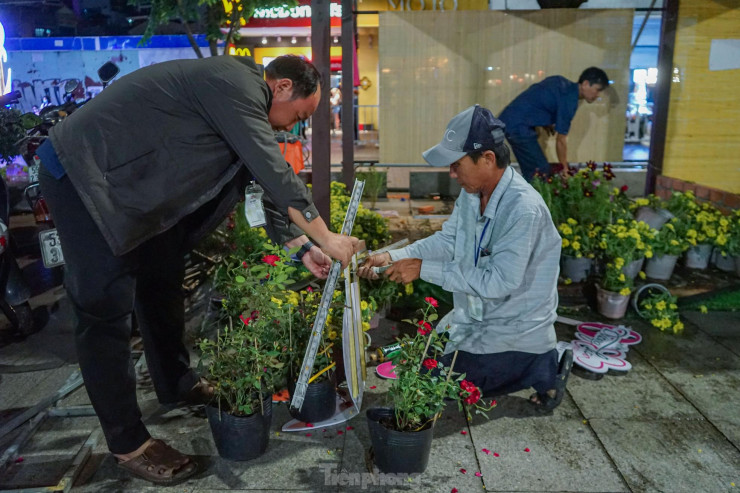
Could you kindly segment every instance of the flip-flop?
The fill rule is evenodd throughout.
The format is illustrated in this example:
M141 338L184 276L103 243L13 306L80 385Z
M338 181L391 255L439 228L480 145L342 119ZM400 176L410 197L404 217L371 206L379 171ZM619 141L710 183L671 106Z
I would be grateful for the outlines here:
M598 350L606 348L615 348L623 351L627 351L630 345L638 344L642 339L641 335L635 331L625 326L615 326L598 323L585 323L577 326L575 337L580 340L589 342L595 345Z
M613 348L606 348L599 350L594 344L584 341L575 340L572 343L574 363L580 367L595 373L607 373L607 371L612 370L625 372L631 370L631 364L626 359L626 352Z
M551 397L547 393L541 394L537 393L532 396L533 399L536 395L539 402L532 402L538 411L552 411L560 405L564 396L567 383L573 364L573 350L569 348L565 348L559 359L558 374L557 373L554 389L557 391L555 397Z
M387 361L378 365L375 370L377 375L382 378L387 379L396 379L397 377L394 371L395 367L391 361Z

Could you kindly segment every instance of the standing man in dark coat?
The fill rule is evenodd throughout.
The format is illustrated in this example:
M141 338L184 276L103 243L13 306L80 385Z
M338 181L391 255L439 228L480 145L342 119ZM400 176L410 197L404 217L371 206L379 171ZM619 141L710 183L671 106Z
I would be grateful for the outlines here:
M550 166L538 142L535 127L544 127L550 135L557 133L556 150L558 160L563 169L568 169L567 148L567 137L571 122L578 107L579 100L584 100L588 103L593 103L609 85L609 79L604 71L596 67L590 67L583 71L577 84L561 76L551 76L531 86L516 98L504 109L498 118L506 124L506 137L516 157L522 174L530 182L536 172L546 175L550 175Z
M267 214L274 240L292 246L304 245L303 263L315 274L325 276L332 257L346 264L357 249L357 239L330 232L311 200L309 192L283 158L272 131L289 129L315 112L320 98L320 75L311 64L296 56L277 57L266 69L266 81L251 58L224 56L203 59L170 61L143 68L121 78L56 127L38 153L42 162L39 179L57 226L66 262L66 289L77 316L76 343L82 376L110 448L122 468L157 484L176 483L197 472L195 461L161 441L152 439L142 421L136 398L136 380L130 358L131 312L135 310L143 338L147 362L158 398L163 403L205 400L213 389L190 369L187 349L182 342L184 322L182 283L184 273L183 254L203 235L215 228L243 195L245 186L252 177L263 187L270 206ZM304 231L321 247L310 246Z

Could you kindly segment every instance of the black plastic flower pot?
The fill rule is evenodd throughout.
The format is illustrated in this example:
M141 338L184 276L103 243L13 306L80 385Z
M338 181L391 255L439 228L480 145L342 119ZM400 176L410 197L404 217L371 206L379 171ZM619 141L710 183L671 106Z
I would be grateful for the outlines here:
M267 395L263 400L264 414L259 410L250 416L237 416L220 411L217 406L206 406L206 413L216 447L220 456L226 459L236 461L246 461L259 457L265 452L269 439L269 435L272 418L272 395Z
M333 379L326 381L308 384L302 407L300 411L291 407L288 411L293 418L306 423L314 423L326 420L333 416L336 408L336 391ZM292 397L295 390L295 382L291 381L289 385L289 391Z
M431 425L419 431L409 431L401 432L389 428L385 423L392 423L394 419L394 411L390 408L373 408L367 410L366 415L373 449L374 461L379 470L384 473L419 473L424 472L428 464L433 436L433 429Z

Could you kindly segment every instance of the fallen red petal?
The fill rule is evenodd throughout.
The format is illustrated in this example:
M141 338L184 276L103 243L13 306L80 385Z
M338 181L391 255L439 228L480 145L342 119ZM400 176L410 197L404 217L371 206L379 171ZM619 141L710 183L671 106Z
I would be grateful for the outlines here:
M480 450L486 454L489 455L491 454L491 451L485 448L484 448Z
M525 448L524 451L526 452L530 452L530 449L529 448Z
M467 434L467 431L466 430L462 430L461 429L460 434L465 435Z
M376 386L374 385L369 387L371 389L376 389Z
M465 470L467 469L461 468L460 471L462 474L466 474L467 471Z
M17 457L15 460L16 463L20 463L24 461L24 458L22 457Z
M306 432L305 436L309 437L313 435L311 433L307 433Z
M351 426L348 426L347 425L346 430L352 430L355 429Z
M311 423L306 423L306 426L310 428L312 428L315 426Z
M480 472L476 472L475 475L477 477L482 477L482 473Z
M342 430L338 430L337 433L338 435L342 435L344 432Z
M499 454L494 452L494 454L493 452L494 457L499 457L500 455Z
M458 493L458 489L453 487L451 491L451 493Z

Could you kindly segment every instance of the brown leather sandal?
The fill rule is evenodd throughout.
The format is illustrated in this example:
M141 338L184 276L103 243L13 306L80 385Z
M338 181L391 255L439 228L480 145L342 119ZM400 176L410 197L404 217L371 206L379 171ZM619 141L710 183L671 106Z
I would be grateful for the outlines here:
M123 469L138 477L159 485L172 485L178 483L195 474L198 469L197 464L189 457L166 444L162 440L154 439L141 455L125 461L118 461L118 467Z

